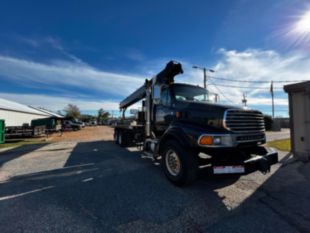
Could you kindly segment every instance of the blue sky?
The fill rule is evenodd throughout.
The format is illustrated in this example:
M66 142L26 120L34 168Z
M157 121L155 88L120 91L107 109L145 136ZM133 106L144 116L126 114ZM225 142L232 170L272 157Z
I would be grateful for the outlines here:
M220 93L220 98L223 103L241 104L242 92L246 92L250 106L269 113L271 108L270 103L269 83L261 84L230 82L214 78L219 77L235 80L299 80L310 79L309 37L294 34L294 26L303 14L310 10L309 2L301 0L264 0L256 1L252 0L182 1L106 1L84 1L80 0L64 1L11 1L1 1L0 16L0 97L53 110L63 109L67 103L75 103L84 111L96 110L102 107L108 110L116 110L119 101L150 77L160 71L169 60L173 59L183 62L185 74L179 77L179 81L202 85L202 73L191 68L193 64L212 68L216 70L209 82L209 91ZM283 84L276 84L276 115L287 115L287 97L281 90ZM237 85L245 88L225 87L228 85Z

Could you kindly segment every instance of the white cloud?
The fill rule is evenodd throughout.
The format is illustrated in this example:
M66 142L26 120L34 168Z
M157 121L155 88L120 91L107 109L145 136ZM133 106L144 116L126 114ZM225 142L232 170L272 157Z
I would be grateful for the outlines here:
M220 85L230 85L239 87L239 88L218 86L227 98L229 98L232 102L241 103L242 93L246 92L248 97L248 103L254 105L270 105L270 80L279 80L281 81L286 80L294 82L298 80L310 80L310 56L296 52L288 55L282 55L274 51L271 51L251 49L239 52L234 50L228 50L222 49L218 51L222 57L219 60L213 68L217 71L212 76L216 77L210 79L210 84L214 83ZM283 91L283 83L276 83L274 84L276 95L276 104L287 105L287 98ZM214 79L217 77L221 77L232 80L267 81L267 83L258 83L236 82ZM210 85L210 91L218 92L214 86ZM248 87L246 88L240 88L241 87Z
M104 94L112 94L124 96L137 88L138 86L143 84L144 79L138 76L133 76L101 71L88 65L74 62L60 61L55 62L52 64L44 64L26 60L9 57L0 56L0 76L15 82L19 85L21 84L50 89L48 87L62 89L66 92L66 87L75 88L80 88L87 90Z
M20 94L4 93L0 93L0 97L3 98L20 103L27 105L30 105L36 107L41 107L46 108L53 111L63 110L66 105L70 103L77 105L80 109L85 110L96 110L102 108L108 110L115 110L119 108L119 104L117 101L109 100L93 100L81 99L62 97L49 96L45 95L33 94Z

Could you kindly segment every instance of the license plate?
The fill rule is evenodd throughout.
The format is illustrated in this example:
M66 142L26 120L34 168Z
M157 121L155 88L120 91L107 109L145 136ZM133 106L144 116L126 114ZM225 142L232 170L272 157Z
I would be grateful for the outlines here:
M244 173L245 171L244 166L240 165L235 165L237 166L214 166L213 169L214 174L233 174Z

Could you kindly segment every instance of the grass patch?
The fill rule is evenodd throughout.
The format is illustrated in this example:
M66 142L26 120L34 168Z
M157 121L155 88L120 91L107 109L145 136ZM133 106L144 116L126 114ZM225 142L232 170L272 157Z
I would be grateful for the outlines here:
M284 151L290 151L291 149L291 143L290 139L282 139L284 140L279 140L273 141L266 143L269 145L267 146L273 147L279 150Z
M45 143L47 142L43 139L45 138L21 138L19 139L7 139L4 144L0 144L0 149L7 148L15 148L26 145L37 144Z

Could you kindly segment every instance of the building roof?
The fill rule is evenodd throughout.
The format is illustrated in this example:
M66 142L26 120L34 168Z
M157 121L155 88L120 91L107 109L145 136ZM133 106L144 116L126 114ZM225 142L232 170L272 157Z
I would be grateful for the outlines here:
M303 82L297 83L286 85L284 86L284 90L287 92L293 92L306 91L310 92L310 81L307 81Z
M50 115L51 116L58 118L64 118L64 116L51 111L47 110L43 108L38 108L31 106L30 107L34 109Z
M47 113L42 111L37 110L26 105L25 105L12 101L0 98L0 109L4 109L5 110L21 112L33 114L44 116L49 116L51 115Z

